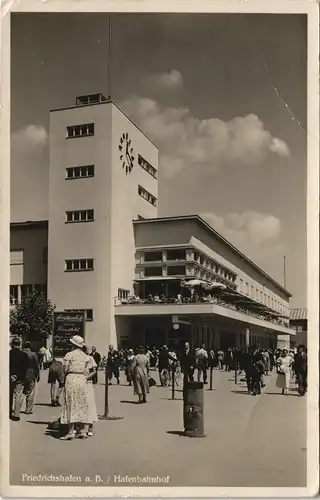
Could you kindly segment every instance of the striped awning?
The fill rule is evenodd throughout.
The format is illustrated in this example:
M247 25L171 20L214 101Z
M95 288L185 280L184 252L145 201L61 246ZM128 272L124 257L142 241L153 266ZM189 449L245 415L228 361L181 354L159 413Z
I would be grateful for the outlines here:
M292 320L307 320L307 308L296 308L290 310L290 314L289 319Z

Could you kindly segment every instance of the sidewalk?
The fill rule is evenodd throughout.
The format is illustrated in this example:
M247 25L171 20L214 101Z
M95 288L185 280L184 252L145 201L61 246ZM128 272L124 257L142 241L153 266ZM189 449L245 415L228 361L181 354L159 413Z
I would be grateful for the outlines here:
M63 442L51 436L45 435L47 423L59 417L60 409L47 406L49 399L49 387L46 383L47 374L43 372L33 416L22 415L21 422L11 422L11 484L26 485L22 480L22 473L31 475L44 474L81 476L84 482L86 476L90 476L92 484L103 485L95 480L98 474L106 484L114 485L114 475L145 476L170 476L170 486L304 486L306 479L306 398L299 398L294 389L289 396L281 396L275 386L275 375L267 377L267 386L263 395L254 397L247 394L245 384L239 380L238 386L234 382L234 373L214 370L213 391L209 391L207 385L204 392L204 417L206 437L201 439L190 439L178 435L183 428L182 392L176 392L176 400L171 400L171 388L152 387L147 405L136 405L132 387L126 386L124 380L120 386L113 385L109 387L110 415L123 416L123 420L98 422L95 427L95 437L82 441ZM104 374L100 372L96 395L98 414L104 414Z

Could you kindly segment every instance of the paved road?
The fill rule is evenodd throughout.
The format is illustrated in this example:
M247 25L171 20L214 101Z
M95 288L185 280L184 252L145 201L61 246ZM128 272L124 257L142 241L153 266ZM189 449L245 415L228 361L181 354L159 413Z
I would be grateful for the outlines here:
M246 394L244 383L235 384L231 373L214 371L214 391L205 390L205 438L191 439L178 435L182 429L182 394L178 391L176 400L172 401L170 389L153 387L147 405L136 405L132 389L124 384L110 386L110 414L124 417L121 421L100 421L96 424L94 437L83 441L63 442L46 433L47 422L59 417L59 408L48 407L49 391L44 372L39 388L34 414L29 416L23 415L20 422L11 422L11 485L40 484L24 479L22 475L68 475L81 476L84 485L86 476L90 478L90 485L115 485L115 475L169 477L169 486L282 487L306 486L306 399L298 397L295 386L289 396L281 396L275 386L275 375L268 377L268 384L263 395L255 397ZM103 414L103 373L99 373L101 382L96 388L97 413ZM131 486L119 482L118 486ZM54 485L58 483L41 483Z

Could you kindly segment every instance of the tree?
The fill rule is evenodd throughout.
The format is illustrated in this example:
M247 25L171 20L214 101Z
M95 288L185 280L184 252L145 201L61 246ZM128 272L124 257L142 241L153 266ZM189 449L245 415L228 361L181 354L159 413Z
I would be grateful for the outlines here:
M43 294L37 291L33 291L31 294L24 297L19 305L10 310L10 334L21 337L23 341L27 340L34 341L42 341L47 339L52 333L53 319L55 307Z

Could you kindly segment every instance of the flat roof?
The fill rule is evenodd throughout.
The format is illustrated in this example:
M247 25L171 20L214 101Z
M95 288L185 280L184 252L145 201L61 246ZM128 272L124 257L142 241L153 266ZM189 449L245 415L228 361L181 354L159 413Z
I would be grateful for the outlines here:
M81 105L74 105L65 107L50 109L49 112L54 112L75 109L81 109L90 107L95 106L105 105L112 104L134 125L156 148L158 151L159 149L158 147L151 138L132 120L129 115L127 115L117 103L111 99L109 100L93 103ZM89 94L92 95L96 95L94 94Z
M140 220L134 220L133 223L136 224L145 224L162 222L177 221L191 220L197 223L205 229L212 234L219 240L231 248L239 257L243 259L281 290L286 293L290 297L292 297L292 294L264 271L256 264L245 255L233 245L225 238L208 224L204 219L197 214L192 215L172 216L169 217L153 218Z
M48 220L42 220L38 221L27 221L11 222L10 224L10 228L14 228L33 227L47 227L48 225Z

